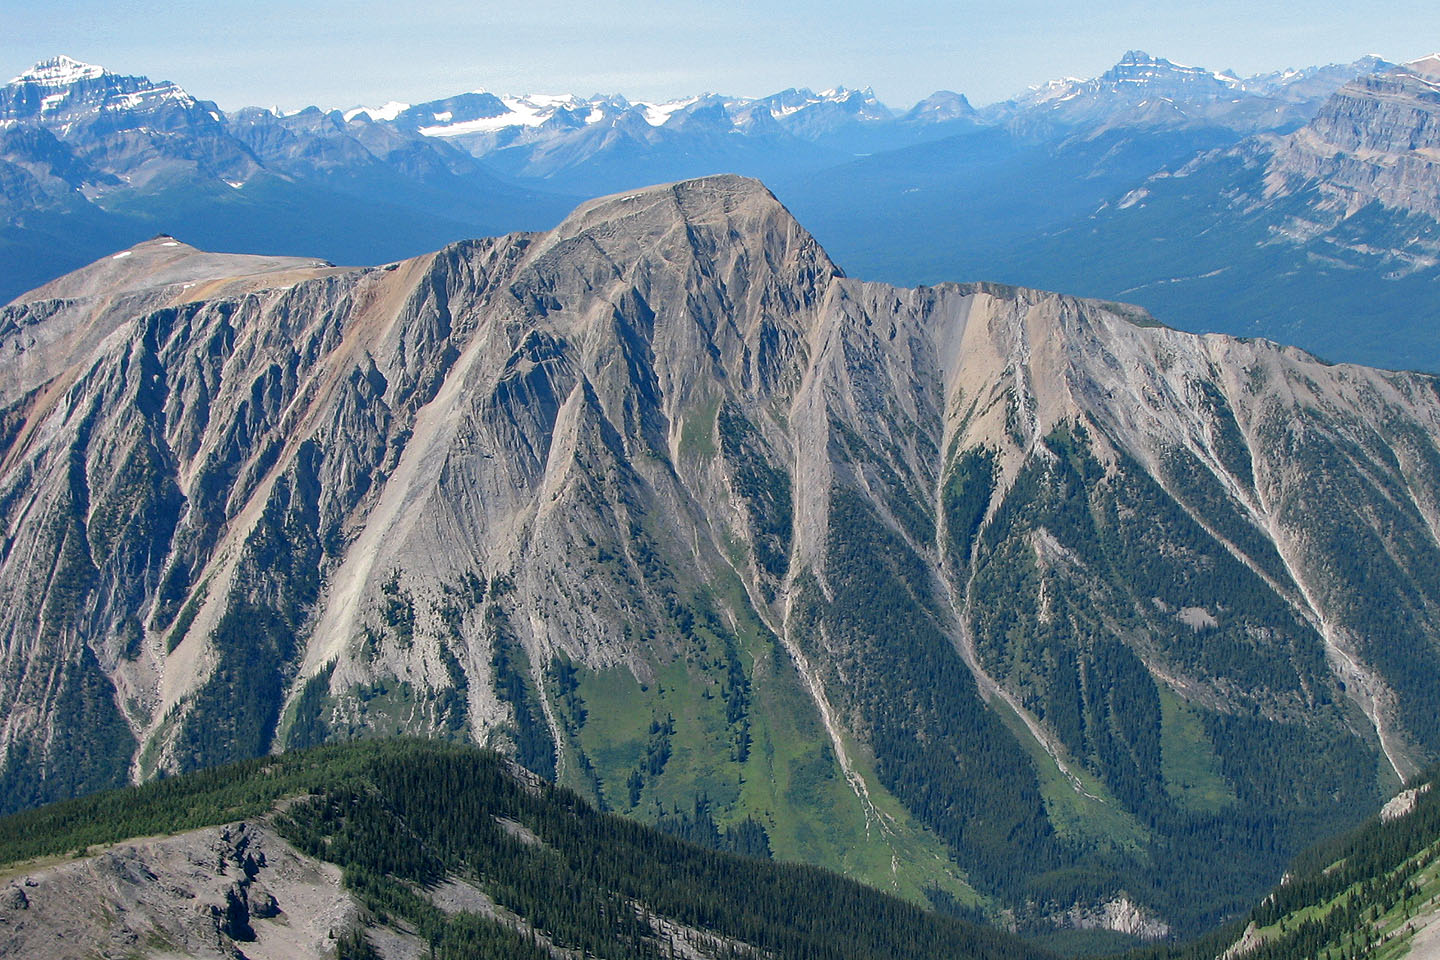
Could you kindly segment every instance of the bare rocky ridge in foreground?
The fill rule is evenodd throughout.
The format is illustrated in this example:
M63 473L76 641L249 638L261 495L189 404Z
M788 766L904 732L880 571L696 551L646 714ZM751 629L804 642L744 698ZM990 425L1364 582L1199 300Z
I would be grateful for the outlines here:
M58 959L103 956L201 957L288 960L334 957L337 938L360 922L362 909L342 886L339 867L304 856L262 824L242 822L162 838L124 843L88 857L0 879L0 956ZM409 952L387 951L387 956L422 956L423 944L413 943Z
M1124 900L1128 925L1199 921L1165 893L1183 835L1216 823L1323 825L1348 822L1438 751L1440 400L1432 377L1326 364L1274 343L1178 333L1125 306L979 283L906 290L847 278L760 184L715 176L592 201L551 232L478 240L377 269L201 254L162 237L0 309L0 591L0 782L13 807L317 740L404 731L488 742L620 811L651 818L705 794L727 822L757 815L778 855L818 861L918 898L929 885L1048 912ZM1115 858L1154 856L1157 874L1114 875L1097 901L1048 880L1090 850ZM1284 862L1277 854L1233 885L1238 898ZM1187 841L1214 871L1234 868L1200 840Z
M97 957L205 958L211 960L333 960L341 941L362 931L370 948L385 960L422 960L431 953L423 938L404 924L375 916L344 884L340 867L297 850L262 819L190 831L167 837L129 841L52 865L20 868L0 880L0 957L24 957L33 960L90 960ZM463 878L452 877L423 893L444 914L472 913L534 937L557 960L579 960L583 952L556 945L549 936ZM648 912L661 944L686 960L710 960L745 944Z

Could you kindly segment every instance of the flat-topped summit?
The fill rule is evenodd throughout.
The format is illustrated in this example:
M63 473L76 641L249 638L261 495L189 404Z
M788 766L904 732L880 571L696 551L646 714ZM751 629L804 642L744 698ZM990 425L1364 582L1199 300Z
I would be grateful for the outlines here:
M827 274L839 276L839 271L806 231L765 185L758 180L731 174L723 174L614 194L584 203L546 236L548 245L560 244L583 234L590 234L617 260L648 258L662 251L667 240L721 254L731 249L771 250L771 255L784 260L789 251L808 258Z
M193 285L215 281L234 283L245 281L262 282L262 277L275 282L290 282L335 271L334 264L312 258L284 257L210 253L181 242L168 235L162 235L104 257L89 265L46 284L17 298L15 304L46 299L75 299L98 296L107 296L179 284Z

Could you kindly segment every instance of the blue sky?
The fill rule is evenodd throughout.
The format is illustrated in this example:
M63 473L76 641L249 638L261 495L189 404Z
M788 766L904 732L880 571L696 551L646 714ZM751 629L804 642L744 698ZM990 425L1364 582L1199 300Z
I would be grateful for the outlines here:
M692 0L443 2L352 0L318 3L253 0L242 4L176 0L0 0L0 70L12 76L40 58L62 52L115 70L172 80L228 109L245 105L342 107L396 100L414 102L476 87L503 92L622 93L635 99L662 99L704 91L757 96L790 86L872 86L886 103L904 106L937 89L958 89L978 105L1006 97L1050 77L1097 75L1128 49L1140 49L1181 62L1247 73L1357 58L1367 53L1408 60L1440 49L1440 3L1430 0L1331 3L1224 0L1169 2L1037 0L1003 3L821 0L699 2Z

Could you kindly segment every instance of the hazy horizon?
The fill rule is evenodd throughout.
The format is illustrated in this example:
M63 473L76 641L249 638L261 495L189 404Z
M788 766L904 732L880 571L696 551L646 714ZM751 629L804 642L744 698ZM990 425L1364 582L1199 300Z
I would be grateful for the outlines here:
M1440 50L1440 6L1413 2L1298 5L1237 0L1157 6L1130 0L1100 4L906 2L894 6L882 17L865 3L794 0L779 13L751 0L717 6L692 0L627 3L505 0L480 9L451 0L409 10L375 0L351 0L318 8L256 0L238 21L197 0L68 0L32 7L7 12L10 28L0 40L0 67L15 77L37 61L62 53L119 72L172 81L228 110L248 106L343 108L428 100L479 87L501 93L618 93L637 100L667 100L703 92L760 97L788 87L873 87L882 102L904 107L939 89L957 90L979 107L1059 76L1096 77L1132 48L1181 63L1246 74L1357 60L1368 53L1403 62Z

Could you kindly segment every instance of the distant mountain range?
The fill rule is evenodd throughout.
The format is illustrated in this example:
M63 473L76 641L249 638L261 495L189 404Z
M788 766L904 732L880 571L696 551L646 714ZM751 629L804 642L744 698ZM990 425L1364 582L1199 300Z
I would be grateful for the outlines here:
M1172 63L1139 51L1130 51L1113 67L1097 78L1052 80L1017 97L985 109L981 117L994 121L1044 121L1067 127L1091 127L1104 124L1212 124L1245 131L1271 130L1305 122L1323 100L1351 79L1393 69L1396 65L1372 55L1351 63L1276 72L1246 78Z
M4 262L2 297L7 297L112 250L161 231L177 233L220 250L264 250L367 263L391 259L458 238L546 225L571 205L500 180L462 150L442 140L408 136L384 126L355 124L314 111L282 119L263 111L241 111L232 117L172 84L121 76L62 57L36 66L0 89L0 255Z
M1440 349L1434 341L1437 226L1427 118L1435 95L1423 62L1402 67L1379 58L1240 78L1131 51L1097 79L1058 79L977 111L961 94L941 90L904 111L888 108L869 89L786 90L761 99L703 94L658 104L618 96L514 96L472 91L423 103L281 113L252 107L228 113L172 84L122 76L63 57L35 65L0 91L0 300L158 232L175 234L209 249L295 255L363 265L390 261L462 238L550 226L582 197L727 170L765 179L852 272L900 283L994 279L1139 301L1171 324L1293 341L1330 358L1440 370ZM1404 98L1405 109L1361 110L1358 103L1393 103Z
M1332 94L1306 124L1289 132L1271 131L1185 158L1180 154L1129 189L1116 192L1085 214L985 252L989 276L1141 302L1169 322L1195 330L1214 330L1301 344L1330 359L1440 370L1440 295L1440 60L1430 59L1356 79ZM932 270L939 276L957 268L941 263Z
M1432 333L1440 321L1436 130L1440 101L1433 57L1400 67L1370 57L1347 67L1297 72L1280 88L1185 70L1155 90L1154 71L1134 55L1100 80L1062 83L1012 103L1008 121L976 133L880 154L777 184L777 191L845 266L863 275L909 284L978 277L1138 302L1166 322L1189 330L1265 337L1305 347L1331 360L1440 371L1440 343Z
M348 122L362 117L429 137L450 139L516 177L546 181L582 193L634 187L638 172L608 159L646 154L650 175L663 180L715 171L683 165L730 158L718 138L743 140L751 151L764 142L766 150L732 155L734 160L772 164L772 176L827 166L864 153L889 151L990 126L1030 127L1027 132L1101 124L1218 124L1241 131L1269 130L1302 124L1328 95L1348 80L1395 66L1374 56L1349 64L1263 75L1243 80L1130 51L1114 68L1094 80L1058 79L978 112L961 93L938 91L906 111L894 110L877 100L871 89L787 90L760 99L704 94L662 103L633 103L620 96L499 97L482 91L416 105L391 103L381 108L355 108L342 114ZM764 176L765 170L745 169L746 174Z

